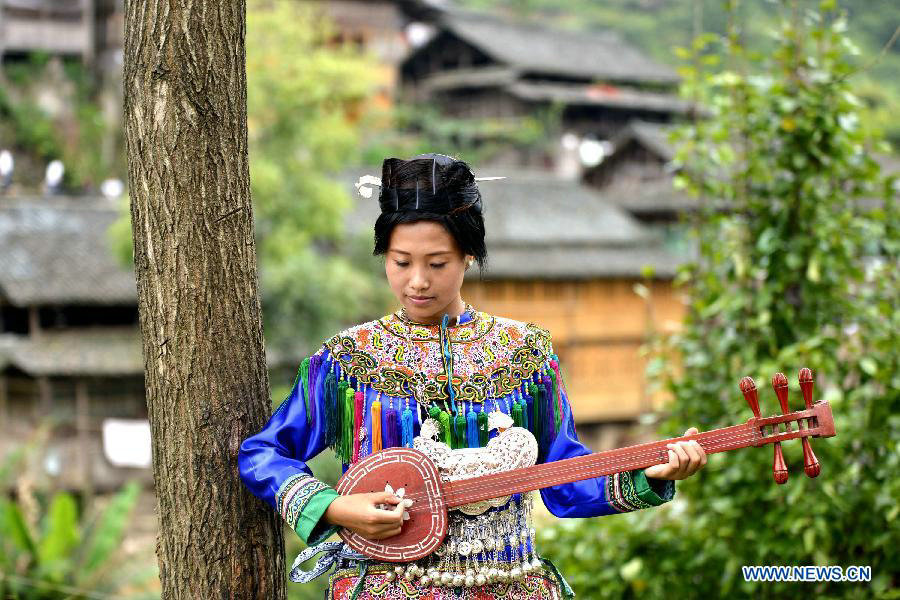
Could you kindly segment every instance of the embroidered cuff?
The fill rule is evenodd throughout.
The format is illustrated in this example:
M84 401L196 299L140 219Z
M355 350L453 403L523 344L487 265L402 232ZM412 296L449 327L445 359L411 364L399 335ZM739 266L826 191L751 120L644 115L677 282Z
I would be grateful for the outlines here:
M664 480L647 478L643 469L639 469L632 472L635 484L636 492L641 499L653 506L658 506L669 501L674 497L675 489L675 484L673 480Z
M616 473L607 477L606 490L607 498L611 506L618 512L628 512L660 505L672 499L674 495L674 482L666 480L661 490L662 495L657 494L651 486L642 468L630 471Z
M326 540L339 530L340 526L329 524L324 519L324 515L331 502L340 495L331 488L326 488L313 496L301 513L300 519L295 527L295 531L308 546L312 546Z
M306 543L311 543L310 538L314 537L312 544L329 536L337 530L338 526L316 527L330 504L338 495L336 491L314 477L306 473L300 473L287 478L276 495L276 506L279 512L288 524L300 537Z

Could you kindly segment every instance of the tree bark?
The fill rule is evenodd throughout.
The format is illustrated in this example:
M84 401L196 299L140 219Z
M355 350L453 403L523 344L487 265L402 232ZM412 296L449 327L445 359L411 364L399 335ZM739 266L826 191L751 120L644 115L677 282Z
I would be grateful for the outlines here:
M241 440L262 427L270 412L269 395L259 297L248 167L245 54L245 1L206 0L129 0L126 4L124 69L125 121L135 265L159 522L157 552L164 599L283 599L285 584L281 527L274 512L250 495L239 481L236 460Z

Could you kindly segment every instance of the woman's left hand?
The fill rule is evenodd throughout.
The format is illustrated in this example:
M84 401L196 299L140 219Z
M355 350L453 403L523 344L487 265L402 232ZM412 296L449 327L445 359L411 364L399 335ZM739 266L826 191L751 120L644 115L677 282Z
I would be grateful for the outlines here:
M648 467L644 471L646 476L651 478L669 480L682 480L694 474L707 463L707 456L701 445L693 439L689 441L682 441L672 444L667 444L669 462ZM687 436L698 433L698 428L691 427L682 435Z

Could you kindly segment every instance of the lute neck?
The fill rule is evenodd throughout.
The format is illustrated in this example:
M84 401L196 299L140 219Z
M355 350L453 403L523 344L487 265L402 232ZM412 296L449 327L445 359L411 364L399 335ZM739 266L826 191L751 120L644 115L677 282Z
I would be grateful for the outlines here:
M444 498L448 508L543 488L669 462L666 444L686 438L671 438L665 440L652 442L535 465L504 472L444 483ZM722 452L756 445L757 435L749 423L693 434L688 438L698 441L707 454Z

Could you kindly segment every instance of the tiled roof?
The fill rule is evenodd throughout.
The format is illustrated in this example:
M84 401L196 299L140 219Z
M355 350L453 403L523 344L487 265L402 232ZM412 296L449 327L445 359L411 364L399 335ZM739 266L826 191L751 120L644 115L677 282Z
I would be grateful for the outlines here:
M0 369L12 366L32 376L70 376L79 375L102 376L134 376L143 374L142 347L138 327L92 327L42 331L38 338L6 334L0 336Z
M0 198L0 294L13 304L20 306L56 304L136 304L136 290L133 271L116 260L109 245L108 228L118 217L116 204L101 197L80 197L76 198Z
M679 81L678 75L669 67L656 62L627 43L617 33L610 31L579 32L549 28L539 24L522 22L487 14L456 10L446 11L439 22L448 32L474 46L496 61L532 73L567 76L587 80L622 81L672 85ZM416 52L428 51L429 43Z

